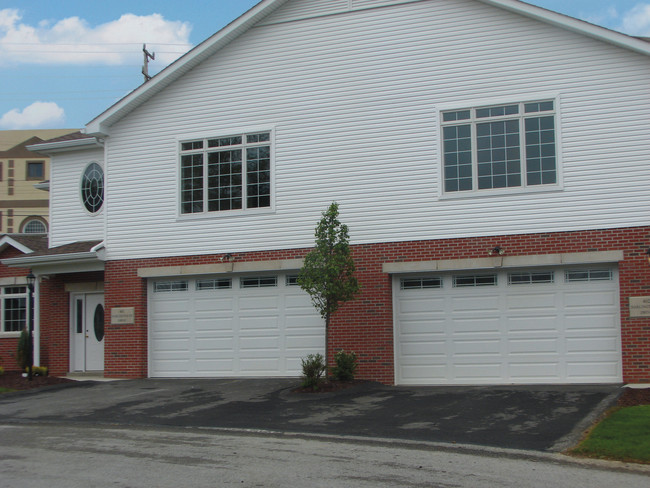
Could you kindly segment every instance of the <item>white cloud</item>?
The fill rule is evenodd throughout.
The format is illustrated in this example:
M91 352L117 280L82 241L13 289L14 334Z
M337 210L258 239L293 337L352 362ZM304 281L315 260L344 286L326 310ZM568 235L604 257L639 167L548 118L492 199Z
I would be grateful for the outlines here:
M22 110L16 109L11 110L0 117L0 128L12 130L18 129L51 128L62 127L65 119L65 111L55 103L51 102L35 102Z
M70 17L55 22L49 21L42 21L33 26L21 22L22 17L18 9L1 9L0 15L0 63L25 64L134 64L142 61L142 44L147 44L147 49L151 52L156 52L156 62L167 65L193 46L188 42L192 26L186 22L166 20L161 14L139 16L132 14L124 14L117 20L91 27L86 20L76 17Z
M623 15L621 25L618 29L630 35L641 36L650 36L650 3L642 3L637 5Z

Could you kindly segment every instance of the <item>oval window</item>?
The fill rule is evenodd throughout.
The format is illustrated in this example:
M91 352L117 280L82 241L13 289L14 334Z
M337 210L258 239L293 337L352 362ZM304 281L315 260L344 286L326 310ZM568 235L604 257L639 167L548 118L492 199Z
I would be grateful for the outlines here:
M102 167L96 163L90 163L87 167L83 174L81 186L81 195L84 206L89 212L94 213L98 212L102 208L104 197L104 173Z
M94 317L94 330L95 336L98 342L102 341L104 337L104 308L102 304L98 304L95 310Z

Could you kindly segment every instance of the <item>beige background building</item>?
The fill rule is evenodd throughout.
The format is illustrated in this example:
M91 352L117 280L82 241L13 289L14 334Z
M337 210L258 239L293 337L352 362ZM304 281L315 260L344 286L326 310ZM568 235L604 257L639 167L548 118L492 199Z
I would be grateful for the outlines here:
M49 201L49 193L33 186L49 179L49 158L30 151L25 146L71 133L76 129L56 129L54 130L22 130L0 131L0 233L46 233L48 229Z

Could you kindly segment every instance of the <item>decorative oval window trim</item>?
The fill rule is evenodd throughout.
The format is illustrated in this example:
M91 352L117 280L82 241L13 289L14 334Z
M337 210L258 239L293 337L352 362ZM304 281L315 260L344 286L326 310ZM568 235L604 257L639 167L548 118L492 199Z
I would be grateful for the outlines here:
M94 331L95 336L98 342L102 341L104 337L104 308L102 304L98 304L95 310L94 315L93 321Z
M102 167L96 162L91 162L86 167L82 175L80 190L80 195L83 206L89 213L94 214L98 213L103 206L104 200L104 172Z

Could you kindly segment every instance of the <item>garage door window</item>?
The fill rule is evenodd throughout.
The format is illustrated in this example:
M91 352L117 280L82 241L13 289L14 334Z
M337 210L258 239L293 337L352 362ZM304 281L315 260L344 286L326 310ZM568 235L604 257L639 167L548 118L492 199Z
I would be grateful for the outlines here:
M296 275L287 275L286 278L285 285L288 286L298 286L298 276Z
M188 290L188 281L165 281L163 282L158 282L154 283L154 292L158 293L165 292L180 292Z
M404 290L425 289L438 288L442 288L442 279L439 277L428 277L424 278L402 278L400 281L400 289Z
M240 288L252 288L269 287L273 287L277 286L277 277L273 276L274 277L252 277L242 278L240 282Z
M604 281L611 281L613 278L612 270L604 269L588 269L584 270L567 270L565 273L566 282L581 282Z
M196 290L199 291L213 290L224 289L228 289L232 288L232 279L203 279L196 281Z
M497 286L497 276L493 274L486 275L476 275L454 276L453 279L453 285L455 288L464 287Z
M514 272L508 274L508 285L525 285L549 283L554 283L554 272Z

